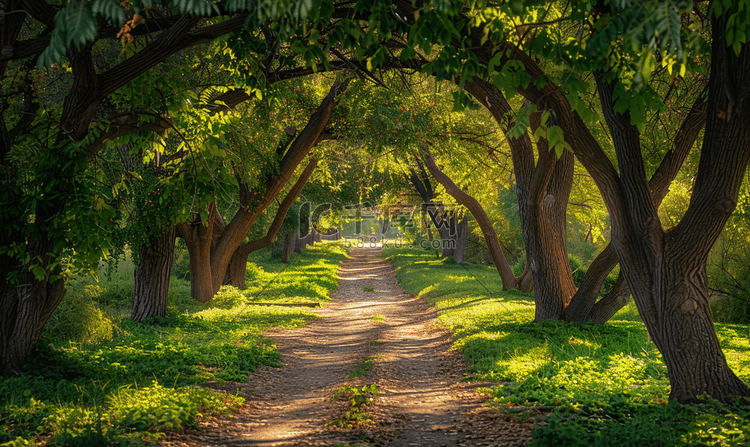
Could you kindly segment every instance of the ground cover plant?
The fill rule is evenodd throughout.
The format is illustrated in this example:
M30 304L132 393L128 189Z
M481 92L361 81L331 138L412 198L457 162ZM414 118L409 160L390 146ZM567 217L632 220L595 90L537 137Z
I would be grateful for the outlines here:
M344 414L342 419L328 423L327 425L334 425L340 428L352 428L356 426L369 424L373 422L368 416L366 412L366 408L378 395L378 386L374 383L369 385L364 385L360 388L346 384L336 390L331 398L333 401L340 400L347 400L349 408Z
M85 278L73 283L66 299L56 312L22 377L0 379L0 445L137 445L157 441L166 431L197 424L202 418L229 414L243 403L243 396L199 386L209 383L231 386L228 382L244 382L259 364L277 365L279 356L273 341L263 337L262 332L271 327L298 327L314 316L307 307L252 305L257 303L325 302L336 288L338 263L345 255L345 250L333 242L308 247L302 254L292 256L289 265L267 257L264 252L254 254L248 266L246 291L226 286L207 306L191 299L189 284L173 277L167 317L138 323L128 319L132 294L132 262L122 262L110 277L103 273L99 284Z
M440 320L449 327L454 337L454 347L464 354L469 365L466 379L499 383L488 391L492 397L490 404L501 411L539 415L542 422L534 434L534 445L747 445L750 440L750 407L723 405L707 399L696 405L683 405L668 401L669 381L661 355L649 338L634 306L630 304L624 308L607 324L595 325L549 321L534 324L534 303L532 295L513 290L503 292L493 267L473 265L460 265L437 259L429 251L384 249L384 255L396 263L398 281L409 293L420 296L437 308ZM730 367L744 382L750 382L750 327L742 325L716 324L716 331Z

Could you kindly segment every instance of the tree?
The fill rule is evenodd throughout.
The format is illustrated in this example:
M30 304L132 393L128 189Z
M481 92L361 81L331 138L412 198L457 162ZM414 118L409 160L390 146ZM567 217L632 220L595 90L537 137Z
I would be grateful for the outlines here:
M490 248L489 250L493 263L498 271L502 281L503 290L508 290L517 286L518 280L514 275L499 243L497 235L488 216L477 200L469 195L458 186L446 175L442 172L435 162L430 152L425 149L424 152L425 162L432 175L446 190L446 192L456 199L456 201L467 208L472 214L483 233L486 241Z
M335 105L337 97L345 88L345 84L334 82L328 94L324 99L305 127L284 152L286 145L281 143L278 153L283 154L278 170L267 176L260 188L251 190L245 184L240 184L240 205L228 224L224 224L219 215L215 202L211 202L208 215L204 217L199 215L191 222L183 222L178 225L178 232L185 241L190 255L191 291L193 298L201 302L208 302L218 291L224 281L228 266L252 225L260 215L275 199L312 147L319 142ZM241 251L236 261L241 267Z
M750 80L750 51L745 41L748 22L741 13L747 6L744 1L737 4L711 3L709 13L711 23L710 70L705 137L691 204L679 224L668 231L663 230L645 170L640 138L648 107L660 107L661 100L646 83L658 62L672 74L699 67L686 58L685 47L696 48L685 36L700 42L699 31L681 33L681 14L690 19L692 4L652 0L635 6L579 2L567 3L562 10L510 2L500 7L476 2L471 20L462 14L459 2L425 10L401 1L395 3L398 17L409 17L409 44L401 55L413 57L418 49L432 59L426 68L441 79L457 78L460 86L480 72L485 74L510 97L517 92L540 109L554 111L556 139L549 144L557 152L571 149L597 184L612 219L612 242L624 276L631 288L637 306L652 337L666 360L672 387L671 398L683 402L692 401L704 394L726 402L733 396L750 396L750 390L729 370L713 330L704 265L709 251L736 204L737 192L750 155L746 108L742 107ZM594 76L601 105L613 143L617 169L581 117L591 112L579 100L580 79L577 75L585 70ZM546 61L568 65L568 72L557 80L527 53L531 52ZM550 27L569 19L578 24L577 38L568 39ZM583 27L587 20L595 24L589 31ZM551 21L534 23L540 16L547 19ZM437 40L443 46L432 53ZM466 104L467 100L458 96L457 103Z
M265 236L244 243L237 248L232 256L225 281L225 283L240 288L245 288L245 273L247 261L249 254L273 244L276 240L278 233L282 226L289 210L297 198L314 171L317 165L317 161L311 161L300 175L298 179L279 206L277 210L273 221L267 231ZM285 236L289 241L289 233Z
M573 180L573 155L566 151L558 158L550 149L547 136L538 138L536 145L538 154L535 158L531 139L526 132L519 133L508 132L508 143L510 147L516 181L516 191L527 262L532 280L535 299L535 321L561 318L576 290L573 281L567 252L566 211ZM466 90L485 105L500 125L512 109L498 89L488 82L476 78L465 85ZM533 113L528 116L532 133L549 128L546 123L542 123L540 113Z
M704 394L726 402L733 396L749 396L750 389L727 367L713 329L705 277L705 264L708 253L735 205L740 182L750 155L750 131L742 124L748 120L747 110L735 106L745 100L735 92L750 92L750 49L727 36L731 10L724 11L714 3L711 12L711 67L703 148L692 198L686 214L677 226L666 232L662 227L643 164L638 123L642 122L643 98L624 91L618 73L595 71L598 95L614 144L619 172L615 168L558 85L539 81L544 71L520 48L507 42L500 43L499 62L501 66L516 65L528 77L524 84L512 84L528 100L552 110L576 156L596 181L612 218L612 241L623 273L632 291L640 313L654 341L664 356L672 387L671 398L683 402L693 401ZM628 10L609 10L597 14L614 20L606 32L631 20ZM605 62L610 46L606 44L591 56L593 66ZM592 34L591 40L603 34ZM653 50L645 47L646 55Z
M141 8L151 3L137 1L120 6L107 0L74 1L62 6L50 1L14 0L3 3L1 44L5 49L0 67L4 96L11 107L4 107L0 121L0 171L2 175L0 218L4 231L0 239L0 274L3 280L0 290L0 372L4 375L20 374L22 366L38 340L42 327L64 296L64 276L71 271L60 261L68 256L74 269L89 268L110 249L105 241L94 238L98 227L108 225L115 212L101 195L96 196L90 186L81 181L80 175L108 142L135 132L162 132L171 127L168 110L162 110L158 95L153 97L146 109L131 109L129 102L118 102L118 97L130 97L132 82L180 51L242 29L256 30L268 20L280 19L286 24L275 27L281 41L293 31L300 19L319 17L320 10L305 3L301 7L273 8L275 1L210 4L197 0L164 3L149 11ZM122 36L126 46L119 60L108 59L107 41L117 41ZM128 43L130 37L147 35L147 39ZM49 69L46 73L36 67L37 63ZM302 69L293 76L309 72ZM249 97L242 88L243 100ZM38 88L49 83L49 88Z

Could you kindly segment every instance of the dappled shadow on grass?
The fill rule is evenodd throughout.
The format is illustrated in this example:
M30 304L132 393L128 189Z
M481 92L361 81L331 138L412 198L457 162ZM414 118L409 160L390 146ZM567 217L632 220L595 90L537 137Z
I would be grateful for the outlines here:
M207 383L244 382L259 365L280 366L278 352L273 342L261 334L274 327L292 328L301 326L315 316L308 307L254 306L252 296L268 302L309 301L326 301L337 286L338 261L346 256L343 248L329 244L322 244L295 257L290 265L248 264L248 290L226 289L206 305L189 298L189 284L178 281L170 293L167 316L140 323L130 321L128 292L132 296L132 264L127 277L117 275L96 285L83 281L69 290L66 299L78 306L84 306L93 317L81 321L79 308L71 307L53 330L48 331L25 368L25 376L0 380L0 444L18 438L32 440L40 436L49 438L52 443L85 445L97 439L107 445L131 444L134 439L158 439L162 431L196 424L197 418L224 413L240 404L243 399L193 386ZM70 341L69 334L86 334L94 323L110 331L108 336L85 337ZM131 281L130 291L122 292L126 281ZM111 282L116 295L106 291Z
M413 253L390 253L398 268L397 279L408 292L422 297L438 309L441 320L450 328L454 338L454 347L464 354L469 365L467 379L500 383L490 390L493 406L504 411L522 408L544 408L549 415L535 433L533 445L687 445L691 444L742 445L744 433L750 433L750 410L746 407L726 407L714 402L689 406L667 403L669 385L665 367L660 354L649 338L633 304L627 306L606 325L592 325L554 321L535 323L533 295L502 291L495 270L477 265L467 269L435 259L428 255ZM748 326L717 325L717 332L731 367L746 381L750 377L750 348Z

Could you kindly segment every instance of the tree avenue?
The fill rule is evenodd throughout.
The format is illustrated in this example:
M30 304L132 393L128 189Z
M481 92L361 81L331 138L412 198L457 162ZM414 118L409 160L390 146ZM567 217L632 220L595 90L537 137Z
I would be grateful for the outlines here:
M441 160L456 151L420 132L394 141L423 163L445 190L470 210L488 241L505 289L533 282L537 320L607 321L630 293L667 366L674 400L690 403L704 394L726 403L735 396L750 396L750 389L727 367L713 327L706 270L708 255L734 209L750 155L750 52L747 41L750 6L749 1L696 3L651 0L640 2L575 1L571 2L356 1L138 1L76 0L68 3L8 0L4 4L1 70L4 97L0 146L2 242L0 246L0 362L3 375L17 375L32 351L47 320L63 298L66 275L91 268L110 248L95 234L114 225L118 186L108 190L89 178L115 147L160 168L162 157L172 164L163 184L173 183L179 210L140 236L139 254L144 267L136 272L136 283L159 292L133 309L134 320L160 314L166 292L157 277L167 277L176 234L184 239L189 250L192 296L206 303L224 283L242 285L248 252L274 239L284 215L317 166L312 160L294 182L289 182L309 151L337 126L330 120L347 82L335 81L299 133L265 132L277 149L252 160L227 161L231 108L267 92L272 84L322 71L348 71L369 82L384 83L378 70L418 70L459 87L452 91L456 108L484 106L504 133L512 162L527 269L516 279L482 207L440 169ZM610 218L611 238L576 289L568 261L566 223L576 159L595 182ZM701 147L690 203L677 225L666 229L657 211L695 144ZM246 236L261 213L292 185L265 237L247 243ZM220 77L183 76L190 58L217 61ZM218 184L231 182L233 215L226 223L220 214ZM655 116L673 107L685 109L671 131L660 129ZM603 281L618 262L622 276L608 296L596 301ZM667 135L655 154L647 152L648 138L660 131ZM427 193L426 183L412 172L413 186ZM149 70L176 75L148 80ZM207 83L217 87L216 94L201 97ZM194 128L195 119L207 123L205 130Z

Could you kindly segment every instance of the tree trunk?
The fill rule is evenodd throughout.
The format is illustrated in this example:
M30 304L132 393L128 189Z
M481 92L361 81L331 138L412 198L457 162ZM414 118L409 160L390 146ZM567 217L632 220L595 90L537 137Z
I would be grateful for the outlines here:
M594 260L589 267L580 286L566 309L564 317L567 321L604 323L620 309L627 301L630 291L620 273L616 288L623 288L617 293L610 292L607 297L603 298L601 304L596 302L605 279L618 263L614 248L610 242L605 248ZM684 161L694 145L706 121L706 100L703 94L694 100L690 110L684 119L674 138L672 147L667 153L649 182L652 194L654 205L658 208L669 190L669 186L677 174Z
M224 284L228 284L244 290L246 284L245 275L247 263L247 259L250 253L266 247L276 241L277 235L281 228L289 210L314 171L317 165L317 161L312 161L307 166L279 206L276 213L273 221L264 237L243 244L235 250L227 272L227 278Z
M606 322L628 303L630 296L630 290L622 274L620 273L612 290L609 292L592 307L590 314L591 315L590 322L597 324L602 324Z
M578 289L564 315L564 320L584 323L590 321L592 318L591 312L594 307L600 291L607 277L612 270L618 264L617 255L611 242L605 248L591 263Z
M527 293L533 290L533 274L531 273L529 260L527 258L525 263L524 270L518 279L518 287L521 292Z
M49 283L48 279L37 280L27 267L22 268L15 283L8 282L6 273L13 271L18 262L14 259L0 254L0 271L3 275L0 291L0 374L5 377L21 375L23 366L33 351L39 339L44 326L65 295L65 290L63 278ZM31 241L29 245L33 259L37 258L33 253L39 253L38 257L47 263L47 258L44 254L52 251L52 243Z
M424 150L425 161L430 172L435 179L444 186L447 192L470 211L480 227L483 233L488 246L491 258L501 278L503 290L508 290L516 286L517 282L515 277L499 242L498 237L486 213L475 199L467 194L456 185L439 169L431 155L425 148Z
M455 237L455 247L453 253L454 260L458 264L462 264L464 260L464 256L467 244L468 224L468 220L466 216L465 216L459 220L456 226Z
M135 321L142 321L151 317L165 317L167 306L170 275L174 257L176 234L176 228L174 227L161 236L152 238L141 246L139 250L139 263L134 272L134 295L131 319Z
M406 175L407 180L411 182L422 199L423 205L423 209L428 215L432 223L437 229L441 239L442 257L455 257L455 248L457 243L456 234L457 229L456 224L456 216L455 212L446 211L442 203L434 200L435 197L434 190L421 161L416 159L417 166L421 174L421 178L414 168L409 167L409 175ZM461 253L461 263L463 259L463 253Z
M543 321L551 319L560 319L576 290L572 277L567 251L566 224L566 211L570 189L572 185L573 163L573 155L566 151L559 160L555 160L552 175L546 190L547 194L539 201L541 194L537 195L533 194L528 198L536 200L529 204L529 212L528 221L524 227L529 229L525 240L527 256L532 274L535 303L535 321ZM556 157L539 141L540 160L546 156Z
M235 251L229 264L224 282L224 285L230 285L239 289L246 289L246 284L245 275L247 263L247 259L250 253L247 249L243 249L243 245Z
M675 259L673 251L669 250L661 267L653 295L657 306L648 310L639 307L646 320L650 335L664 358L671 386L670 398L683 403L700 401L701 396L707 395L722 402L729 402L731 398L741 396L750 397L750 390L729 368L716 336L709 304L707 285L704 266L697 269L683 259ZM646 285L631 281L639 286L634 288L636 303L651 292L646 290Z
M535 321L561 318L576 289L573 281L567 254L566 211L573 178L574 156L566 150L558 160L544 138L537 142L538 161L534 166L534 150L529 136L525 134L518 138L508 139L516 180L516 191L527 262L532 277L525 276L524 289L528 289L528 281L532 280L535 299ZM499 125L504 125L505 115L512 110L504 97L495 86L479 79L466 84L466 90L487 107ZM532 132L541 125L541 113L534 113L531 118Z
M287 233L284 238L284 242L282 254L282 262L289 264L290 258L292 251L292 241L293 239L290 233Z
M716 336L709 304L709 292L706 277L706 261L710 251L736 205L740 187L750 156L750 109L742 105L747 97L735 102L734 92L750 92L750 46L744 44L739 55L727 49L724 37L726 16L712 18L713 37L706 126L698 169L689 207L677 226L666 232L662 229L643 166L637 129L630 124L630 115L614 112L613 85L597 76L597 85L603 112L612 135L620 173L619 190L612 195L602 193L613 220L613 243L624 275L632 291L635 302L652 339L661 352L667 366L671 387L670 399L680 402L695 402L705 395L726 403L734 396L750 397L750 388L740 380L728 366Z
M218 291L218 287L214 288L213 283L211 263L211 250L213 239L213 228L215 224L217 210L215 202L210 205L210 212L206 223L199 222L191 224L184 222L177 225L177 230L179 234L185 241L188 251L190 262L191 296L194 299L202 303L208 302L214 295Z

